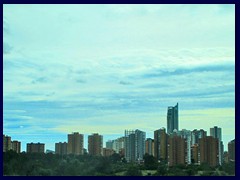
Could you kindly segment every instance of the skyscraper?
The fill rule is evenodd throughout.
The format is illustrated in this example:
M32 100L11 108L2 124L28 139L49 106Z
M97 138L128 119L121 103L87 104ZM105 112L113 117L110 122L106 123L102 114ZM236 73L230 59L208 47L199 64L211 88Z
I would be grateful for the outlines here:
M134 130L127 131L129 130L125 130L125 157L127 161L127 162L131 162L142 161L145 153L145 143L146 133L137 129L138 130L132 131Z
M219 153L218 151L219 157L219 164L222 165L223 157L223 146L222 137L222 133L221 128L219 128L216 126L212 127L214 128L210 128L210 136L211 136L218 139L218 143L219 143L218 147Z
M67 153L67 145L69 145L65 142L61 143L63 142L58 142L60 143L55 143L55 154L64 155L68 154Z
M169 166L173 166L181 164L184 165L185 163L185 150L186 146L184 138L181 138L183 137L172 134L168 139L168 164Z
M167 132L168 134L172 133L174 129L178 130L178 102L177 105L173 107L173 106L168 107L167 116Z
M83 153L83 134L79 134L78 132L75 132L71 134L68 134L67 152L67 154L82 155Z
M167 143L168 135L166 133L166 129L164 128L160 128L162 129L155 130L154 133L154 156L159 160L167 160Z
M154 140L150 138L147 138L145 142L145 153L150 154L148 155L153 155L154 157Z
M22 152L21 151L21 142L15 140L13 141L12 142L12 150L18 153Z
M7 152L7 151L12 149L11 138L12 137L3 135L3 152Z
M211 136L206 136L206 137L199 139L200 155L200 163L206 163L210 166L214 167L218 165L219 165L219 157L218 155L219 151L219 147L218 138L215 138Z
M90 155L98 156L103 155L103 136L98 134L99 133L95 133L93 134L88 136L88 151Z
M235 161L235 139L231 141L228 143L228 149L229 161Z

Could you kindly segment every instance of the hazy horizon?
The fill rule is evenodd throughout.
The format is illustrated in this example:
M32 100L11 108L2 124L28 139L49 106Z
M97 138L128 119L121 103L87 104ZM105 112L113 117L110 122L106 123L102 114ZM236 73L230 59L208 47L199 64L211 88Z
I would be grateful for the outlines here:
M235 5L218 4L198 5L113 5L109 4L95 5L29 5L25 4L19 5L3 4L3 133L22 142L22 151L26 151L26 143L35 142L45 143L45 149L55 150L55 143L67 141L67 134L78 132L84 135L84 148L87 148L87 134L98 133L103 135L104 142L123 136L125 129L139 129L146 132L147 137L153 138L153 131L162 127L167 128L167 107L179 104L179 129L205 129L210 136L209 129L214 126L222 127L222 139L224 143L224 150L227 150L227 143L235 138Z

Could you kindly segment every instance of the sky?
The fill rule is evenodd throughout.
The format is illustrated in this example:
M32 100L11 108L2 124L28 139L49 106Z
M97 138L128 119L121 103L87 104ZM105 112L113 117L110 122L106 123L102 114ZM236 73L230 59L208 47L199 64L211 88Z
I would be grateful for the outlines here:
M12 137L12 140L18 140L22 142L22 150L26 151L26 143L35 142L45 143L45 149L55 150L55 143L67 141L67 134L78 132L84 134L84 147L87 148L87 136L93 133L103 134L104 147L106 141L124 136L124 130L139 129L146 132L147 137L153 138L153 131L167 125L167 107L179 104L179 129L205 129L210 136L209 129L214 126L222 127L222 137L226 151L228 142L235 138L235 6L226 4L188 5L177 4L141 5L114 5L110 4L94 5L23 5L3 4L3 133Z

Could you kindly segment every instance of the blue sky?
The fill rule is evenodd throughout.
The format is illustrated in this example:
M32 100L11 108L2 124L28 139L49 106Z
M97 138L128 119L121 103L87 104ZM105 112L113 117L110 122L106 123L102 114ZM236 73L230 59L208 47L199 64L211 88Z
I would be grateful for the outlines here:
M8 5L3 5L3 133L22 142L22 150L26 150L26 142L41 142L46 143L46 149L54 149L55 142L67 141L67 134L76 131L84 134L85 146L87 148L87 135L97 132L103 135L104 143L108 140L123 136L125 129L139 129L147 132L147 137L153 137L153 131L166 126L167 107L179 103L179 128L192 130L203 128L209 132L209 128L216 125L222 128L223 139L226 151L228 142L235 138L235 5L98 5Z

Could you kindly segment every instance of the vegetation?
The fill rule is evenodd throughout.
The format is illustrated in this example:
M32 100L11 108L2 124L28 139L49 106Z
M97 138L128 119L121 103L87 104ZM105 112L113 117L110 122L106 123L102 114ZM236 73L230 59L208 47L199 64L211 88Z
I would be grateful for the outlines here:
M158 163L153 156L147 155L144 156L144 164L126 163L125 159L119 156L119 154L113 154L112 156L108 157L95 156L85 155L76 156L72 155L66 155L64 156L52 154L30 154L24 153L18 154L13 151L9 151L3 154L3 174L6 176L12 175L11 176L17 175L24 176L143 176L150 176L154 175L159 176L209 176L218 176L235 175L235 163L233 162L214 168L209 167L206 163L199 166L193 165L183 166L185 165L180 165L173 167L168 167L166 163L162 161Z

